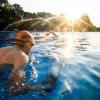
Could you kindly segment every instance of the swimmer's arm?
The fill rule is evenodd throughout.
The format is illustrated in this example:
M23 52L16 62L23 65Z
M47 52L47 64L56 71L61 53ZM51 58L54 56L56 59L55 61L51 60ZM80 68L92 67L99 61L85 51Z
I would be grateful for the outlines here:
M24 81L25 78L24 65L15 65L13 70L8 79L8 80L15 81Z

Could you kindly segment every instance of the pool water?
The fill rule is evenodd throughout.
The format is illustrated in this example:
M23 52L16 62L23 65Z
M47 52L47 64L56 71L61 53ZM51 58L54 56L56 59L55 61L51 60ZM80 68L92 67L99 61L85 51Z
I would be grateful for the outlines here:
M52 34L36 42L36 44L29 53L30 61L25 67L26 77L26 82L32 86L42 83L46 79L49 74L53 75L55 79L56 85L51 91L44 95L42 95L40 91L34 91L22 94L18 93L20 94L13 96L8 96L6 92L5 85L5 80L0 80L0 100L22 100L26 99L31 100L100 100L100 50L100 33L94 32L81 32L83 33L77 32L73 33L71 32L67 33L61 32L56 32L57 36L58 37L53 36ZM0 41L0 45L1 47L6 46L13 45L16 43L14 42L8 41L4 42ZM11 37L15 37L15 35L13 35L13 32L1 32L0 34L4 39L5 35L3 34L9 34L6 36ZM32 34L36 35L40 35L41 33L42 32L38 32L36 33L32 32ZM9 71L5 71L4 79L7 74L8 76ZM44 86L44 88L48 88L48 84L47 86ZM34 57L36 58L34 62ZM47 32L43 33L46 34L46 33Z

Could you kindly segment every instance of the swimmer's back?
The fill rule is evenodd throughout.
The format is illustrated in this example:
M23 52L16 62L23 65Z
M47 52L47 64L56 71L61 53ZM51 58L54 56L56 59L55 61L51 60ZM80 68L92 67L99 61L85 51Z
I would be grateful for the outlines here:
M13 64L18 61L22 62L21 61L23 62L24 60L24 64L26 62L27 64L28 60L28 57L23 51L18 48L14 46L7 46L9 47L4 47L0 48L0 64Z

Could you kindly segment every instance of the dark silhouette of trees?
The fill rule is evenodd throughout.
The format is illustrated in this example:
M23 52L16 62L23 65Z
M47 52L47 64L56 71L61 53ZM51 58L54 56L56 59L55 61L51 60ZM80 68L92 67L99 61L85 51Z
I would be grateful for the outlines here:
M24 14L23 8L18 4L16 4L12 5L11 9L12 7L11 12L13 12L13 17L15 21L20 20L23 18Z
M46 18L54 16L50 13L44 12L43 12L37 12L37 17Z
M9 20L10 16L10 11L11 7L9 3L6 1L8 0L4 1L6 0L2 0L0 3L0 30L2 30L8 23L9 25L9 21L11 20Z
M90 19L88 15L89 14L84 14L77 20L76 20L73 22L70 21L64 17L64 14L62 14L58 16L53 15L52 13L46 12L36 12L38 13L25 12L22 7L18 4L14 4L12 5L7 1L9 0L0 0L0 30L5 30L3 29L7 30L20 29L18 30L25 29L29 30L46 31L51 31L49 30L56 31L95 31L96 27L93 26L93 24Z
M1 4L6 3L8 3L8 0L0 0L0 2Z
M6 29L4 28L12 23L16 22L17 21L21 21L22 19L22 21L26 19L27 21L27 19L42 18L47 18L53 16L51 13L41 12L34 13L33 11L33 13L29 12L25 12L22 7L18 4L12 4L14 5L9 4L8 0L0 0L0 30ZM18 25L21 25L21 29L22 28L27 27L27 29L30 25L29 26L30 23L33 24L30 22L26 22L25 21L26 25L21 23ZM34 25L37 26L38 29L38 25ZM16 27L19 28L20 28L20 27Z
M2 0L2 2L0 2L0 30L2 30L6 27L5 26L9 25L9 24L22 19L23 17L24 12L22 8L23 7L19 7L21 6L17 4L11 5L9 4L7 0Z

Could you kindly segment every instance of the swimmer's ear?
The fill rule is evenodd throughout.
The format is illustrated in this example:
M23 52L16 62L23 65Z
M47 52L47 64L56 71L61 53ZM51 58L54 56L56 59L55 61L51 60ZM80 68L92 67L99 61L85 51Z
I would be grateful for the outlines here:
M20 46L23 48L25 48L25 45Z
M25 48L25 43L21 41L17 41L17 43L16 41L17 45L21 47L21 48Z
M25 48L25 45L23 44L20 45L21 48Z

